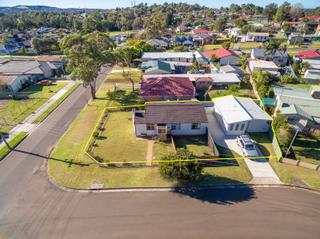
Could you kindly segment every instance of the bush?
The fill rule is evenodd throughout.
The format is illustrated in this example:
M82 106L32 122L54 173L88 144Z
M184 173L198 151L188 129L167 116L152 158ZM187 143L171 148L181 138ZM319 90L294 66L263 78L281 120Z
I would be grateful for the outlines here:
M294 132L293 128L289 125L287 121L287 117L279 114L274 118L272 123L277 136L278 141L282 150L286 150L286 149L289 145L293 137L294 133Z
M181 182L189 182L197 180L200 176L202 171L202 167L199 162L196 160L194 155L189 151L185 149L181 149L183 150L178 150L176 154L171 154L166 156L161 159L167 162L161 162L159 167L160 173L164 178L171 180L177 180Z

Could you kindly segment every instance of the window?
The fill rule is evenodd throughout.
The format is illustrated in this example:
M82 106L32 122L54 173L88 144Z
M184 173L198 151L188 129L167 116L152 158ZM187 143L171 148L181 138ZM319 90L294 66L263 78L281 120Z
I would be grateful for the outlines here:
M159 128L158 131L159 134L166 134L167 133L166 128Z
M239 127L239 124L236 124L235 131L238 131Z
M192 126L192 130L195 130L200 129L200 125L201 127L200 123L193 123Z
M229 130L232 131L233 130L233 126L235 125L231 124L229 126Z
M155 129L154 124L147 124L147 130L150 131L154 130Z
M172 124L171 129L174 130L180 130L181 129L181 125L179 124Z
M245 124L241 124L241 126L240 130L243 131L245 126Z

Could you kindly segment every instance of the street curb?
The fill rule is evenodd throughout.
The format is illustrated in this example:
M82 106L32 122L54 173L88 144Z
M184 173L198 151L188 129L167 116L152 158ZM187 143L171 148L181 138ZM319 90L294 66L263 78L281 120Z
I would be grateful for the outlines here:
M26 135L8 152L0 158L0 165L4 162L9 154L15 150L15 148L19 146L25 139L29 134L27 132Z
M83 189L68 187L63 186L58 184L54 179L50 177L48 170L47 163L49 161L46 161L46 165L47 170L46 170L48 178L49 183L61 190L69 192L88 193L109 193L132 192L173 192L181 190L199 190L197 191L206 190L230 189L249 188L279 188L296 189L303 190L318 194L320 195L320 190L306 187L299 186L288 184L249 184L251 183L243 184L222 184L203 186L198 186L164 187L118 187L110 188L88 189Z

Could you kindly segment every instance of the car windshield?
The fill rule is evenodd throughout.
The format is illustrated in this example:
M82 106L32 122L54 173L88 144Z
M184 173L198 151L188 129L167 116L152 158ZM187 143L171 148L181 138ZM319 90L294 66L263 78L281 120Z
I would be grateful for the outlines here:
M250 150L254 150L254 145L252 144L247 144L245 147L245 149Z

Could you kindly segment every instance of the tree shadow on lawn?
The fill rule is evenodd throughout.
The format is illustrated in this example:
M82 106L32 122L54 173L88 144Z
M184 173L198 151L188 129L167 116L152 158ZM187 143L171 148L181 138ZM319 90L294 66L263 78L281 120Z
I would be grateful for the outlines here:
M139 92L138 90L127 92L129 91L123 90L115 90L117 91L112 91L107 93L107 99L110 100L115 101L122 105L143 104L141 103L143 103L142 99L139 98Z
M190 184L178 183L175 188L173 192L179 195L184 197L188 197L199 200L203 202L219 204L224 205L232 205L238 203L244 202L256 198L254 188L239 181L232 179L224 177L210 175L208 174L204 174L195 182ZM218 185L230 185L230 187L226 187L214 188L211 186Z

